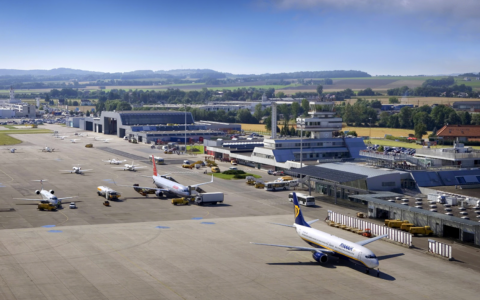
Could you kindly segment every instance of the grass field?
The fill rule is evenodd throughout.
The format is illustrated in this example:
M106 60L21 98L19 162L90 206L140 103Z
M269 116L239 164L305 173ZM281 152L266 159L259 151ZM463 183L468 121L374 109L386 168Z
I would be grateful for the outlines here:
M371 130L371 137L374 138L384 138L385 135L388 134L398 137L402 136L407 138L409 134L414 134L414 130L406 129L400 129L384 128L372 127ZM357 135L360 136L370 136L370 128L368 127L344 127L343 126L342 131L356 131ZM428 132L427 135L432 133Z
M208 175L213 174L214 177L223 179L228 180L246 180L244 179L236 179L232 178L236 175L231 175L220 173L207 173L210 174ZM259 175L251 174L247 174L256 178L261 178L261 176Z
M0 130L0 145L11 145L20 144L22 141L12 137L8 134L37 134L50 133L53 131L46 129L12 129L8 130Z
M422 106L423 105L427 105L431 106L433 104L438 104L451 105L457 101L479 101L479 99L471 98L464 98L430 97L397 97L401 104L410 104ZM388 100L390 96L368 96L364 97L359 97L367 100L375 100L377 99L383 103L381 104L389 104ZM350 99L345 101L351 104L355 103L358 99ZM342 102L337 103L341 104Z
M195 154L203 154L204 152L204 146L202 145L196 145L188 146L187 144L187 152L190 152L192 148L198 149L199 151L192 152Z

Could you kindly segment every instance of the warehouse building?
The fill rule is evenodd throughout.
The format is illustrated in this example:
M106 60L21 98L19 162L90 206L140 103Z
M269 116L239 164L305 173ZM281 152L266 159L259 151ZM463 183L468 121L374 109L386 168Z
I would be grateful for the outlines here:
M216 136L223 135L223 132L216 130L208 130L205 125L196 125L191 112L163 111L103 111L100 117L70 117L67 121L67 126L78 128L89 131L111 135L115 135L121 138L126 136L129 138L135 138L140 142L150 143L151 142L168 142L172 141L179 142L185 142L185 131L187 131L187 142L199 141Z

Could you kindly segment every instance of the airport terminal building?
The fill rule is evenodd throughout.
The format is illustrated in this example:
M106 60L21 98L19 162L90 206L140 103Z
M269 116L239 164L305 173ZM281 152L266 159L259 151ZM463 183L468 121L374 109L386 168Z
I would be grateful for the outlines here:
M190 112L166 111L103 111L99 117L70 117L67 121L67 126L89 131L111 135L115 135L121 138L126 136L129 138L135 138L140 142L150 143L151 142L168 142L172 141L184 143L186 134L187 142L196 142L213 137L223 135L223 131L207 129L207 125L195 124L192 114Z

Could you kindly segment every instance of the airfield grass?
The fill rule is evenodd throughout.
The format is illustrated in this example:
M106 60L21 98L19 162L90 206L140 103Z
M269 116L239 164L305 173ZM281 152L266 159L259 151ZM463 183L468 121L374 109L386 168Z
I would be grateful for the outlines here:
M194 154L202 154L204 153L204 149L203 145L194 145L188 146L187 144L187 152L191 152ZM199 151L192 152L192 148L193 149L197 149Z
M214 173L207 173L210 174L208 175L213 174L214 177L223 179L228 180L244 180L242 179L236 179L232 177L236 176L232 174ZM261 178L261 176L260 175L252 174L248 174L249 176L253 176L255 178Z
M53 131L46 129L15 129L11 130L0 130L0 145L13 145L22 143L22 141L12 137L8 134L39 134L50 133Z

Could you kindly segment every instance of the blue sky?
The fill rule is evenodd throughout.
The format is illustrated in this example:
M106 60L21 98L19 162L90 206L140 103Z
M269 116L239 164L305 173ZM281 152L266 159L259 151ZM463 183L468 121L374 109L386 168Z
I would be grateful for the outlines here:
M373 75L386 74L396 75L439 74L470 72L480 72L480 0L269 0L215 1L211 0L103 1L18 1L3 2L0 23L0 69L49 69L63 67L95 71L116 72L139 70L164 70L188 68L208 68L224 72L248 74L325 70L363 70Z

